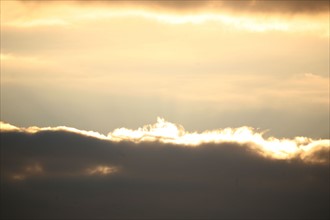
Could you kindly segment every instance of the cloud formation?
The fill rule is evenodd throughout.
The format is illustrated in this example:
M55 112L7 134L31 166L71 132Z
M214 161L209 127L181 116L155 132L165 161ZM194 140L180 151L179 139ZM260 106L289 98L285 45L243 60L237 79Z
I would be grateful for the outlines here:
M228 10L236 12L246 12L269 13L312 13L327 12L329 8L329 4L325 1L311 1L313 0L301 1L290 0L284 1L264 1L260 0L232 1L211 1L213 0L205 1L191 1L157 1L153 3L159 5L159 7L164 7L179 10L188 10L202 8L200 9L206 8L217 11L223 11Z
M230 1L222 0L224 1L204 0L206 1L184 0L170 0L162 1L164 0L142 1L105 1L99 0L89 1L81 0L77 0L73 3L84 5L105 5L125 7L140 7L154 9L173 10L181 12L190 11L210 10L217 11L224 11L228 10L236 12L252 12L267 13L271 12L288 13L313 13L328 12L329 8L328 2L323 0L319 1L309 0L297 1L293 0L283 1L264 1L260 0ZM39 4L45 4L45 2L41 1L27 1L23 0L22 2L27 5L35 6Z
M219 141L203 141L196 144L189 143L185 144L172 141L190 134L181 127L159 118L157 123L137 130L120 129L112 132L107 136L96 133L64 127L48 128L20 128L1 122L1 198L1 217L25 219L66 218L145 218L189 218L226 219L231 218L240 219L244 218L263 219L299 219L304 218L329 219L329 139L321 142L304 139L306 147L310 144L319 146L310 148L308 159L297 156L279 160L273 157L264 157L254 141L241 141L226 139ZM248 130L238 129L238 133L216 131L219 137L225 134L244 136ZM201 139L208 133L196 134L197 138ZM271 138L275 142L280 146L281 141ZM126 130L125 136L117 134Z
M127 141L135 143L152 142L158 142L166 144L173 144L180 147L199 147L200 145L212 143L213 144L224 143L247 144L249 149L264 157L274 159L289 159L298 158L306 162L319 163L329 163L329 157L320 158L312 156L318 151L329 150L330 144L330 139L322 139L316 140L306 137L296 137L293 139L280 139L273 137L263 138L265 131L256 131L256 129L249 127L229 128L207 131L201 133L195 132L187 132L182 125L169 122L162 118L158 117L156 123L144 126L135 130L124 128L119 128L105 135L92 131L86 131L64 126L39 128L34 126L26 128L19 128L7 123L1 122L0 126L2 131L14 131L30 133L32 134L44 131L61 131L79 134L89 137L116 142Z
M16 1L8 3L3 3L4 7L3 11L8 12L3 15L3 27L18 28L52 27L56 26L68 28L78 26L94 21L102 21L117 18L127 18L127 17L158 21L163 23L176 24L186 24L217 23L225 28L242 31L261 32L269 31L315 33L321 36L329 37L328 22L328 11L329 7L327 2L321 1L210 1L91 1L75 1L63 4L59 1L44 2L36 1Z

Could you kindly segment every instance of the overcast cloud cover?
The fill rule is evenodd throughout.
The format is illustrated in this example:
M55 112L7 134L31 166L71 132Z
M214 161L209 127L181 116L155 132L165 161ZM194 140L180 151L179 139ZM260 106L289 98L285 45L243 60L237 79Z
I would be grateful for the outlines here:
M133 142L127 139L119 142L103 138L100 134L65 128L42 128L32 127L26 130L2 123L1 138L1 218L36 219L95 219L102 218L129 219L133 218L172 219L317 219L326 219L330 218L329 207L330 203L329 178L329 140L325 140L325 145L309 155L316 160L303 160L298 157L287 159L274 159L261 156L253 147L254 143L240 143L236 141L202 144L195 146L162 143L161 139L154 141Z
M0 1L1 53L0 107L1 147L1 218L49 219L144 218L233 219L329 219L329 141L330 137L329 80L329 1L79 1ZM158 118L156 124L138 127L153 121L159 115L176 124Z

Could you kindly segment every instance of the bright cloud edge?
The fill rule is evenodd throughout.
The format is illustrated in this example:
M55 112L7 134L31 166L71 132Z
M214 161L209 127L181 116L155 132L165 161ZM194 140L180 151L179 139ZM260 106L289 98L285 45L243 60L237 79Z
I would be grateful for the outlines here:
M44 131L62 131L74 133L103 140L117 142L126 141L135 143L150 142L157 142L176 145L186 147L197 147L203 144L215 143L213 144L230 143L247 144L253 151L266 158L284 160L299 158L305 162L314 163L329 163L329 159L316 159L312 156L316 151L323 150L330 151L330 139L320 139L316 140L306 137L296 137L292 139L284 138L280 139L273 137L264 138L263 135L266 132L257 132L254 128L245 126L236 128L229 128L206 131L200 133L196 132L187 132L182 125L169 122L162 118L158 117L156 123L143 126L135 130L124 128L118 128L110 132L106 135L93 131L80 130L75 128L63 126L51 127L38 127L34 126L26 128L22 128L0 121L0 132L21 132L33 134Z

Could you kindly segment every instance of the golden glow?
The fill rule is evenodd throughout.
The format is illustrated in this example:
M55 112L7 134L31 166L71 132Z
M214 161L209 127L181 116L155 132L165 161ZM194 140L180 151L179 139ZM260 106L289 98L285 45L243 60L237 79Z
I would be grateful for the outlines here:
M112 109L93 99L103 100L109 97L118 97L121 106L126 106L128 96L135 100L152 98L182 103L185 108L192 103L199 103L194 106L206 106L216 113L230 111L239 109L244 117L242 106L251 106L251 109L271 109L295 112L296 110L310 108L309 116L315 114L314 109L329 109L329 99L328 54L327 50L328 40L329 32L329 12L311 14L298 13L292 14L264 11L259 13L224 10L213 10L183 11L163 10L144 6L138 7L134 4L121 7L115 4L84 3L56 1L50 1L46 3L17 1L1 1L1 29L4 47L0 57L2 64L1 86L8 92L2 94L7 104L3 111L4 119L11 121L10 117L27 122L33 120L36 103L43 103L45 110L54 111L54 115L70 115L66 107L57 107L57 100L66 99L69 93L73 109L80 109L85 103L81 99L94 100L86 105L85 116L103 120L107 115L98 114L90 109ZM65 131L109 141L130 141L135 142L156 141L184 146L198 146L204 143L218 143L231 142L245 144L263 156L278 159L289 159L298 156L306 161L314 160L310 155L318 149L329 149L329 140L315 140L305 137L299 137L292 139L264 138L263 133L249 127L229 128L200 132L188 132L181 126L158 118L157 123L135 129L119 128L107 135L64 126L52 127L33 127L23 128L0 122L0 130L33 133L45 131ZM17 111L15 96L20 97L15 86L28 89L37 102L22 102L30 112ZM97 174L112 172L107 167L101 166L90 168L89 172ZM15 179L22 179L25 174L17 174ZM151 107L154 102L147 102ZM210 113L203 110L203 114Z
M74 128L64 126L52 127L45 127L41 128L34 126L33 126L26 128L19 128L17 127L4 122L0 121L0 130L4 132L9 131L16 131L30 133L35 133L43 131L66 131L83 135L100 139L108 139L106 136L99 133L98 132L81 130Z
M259 14L255 15L243 14L235 14L224 11L218 12L210 10L206 11L200 10L196 13L175 13L169 10L158 10L146 7L120 7L91 4L90 7L84 7L78 4L66 4L56 3L42 4L37 6L33 5L24 4L14 1L1 3L3 8L2 26L25 28L49 26L60 26L67 27L79 25L85 22L99 20L103 21L107 19L118 18L142 18L170 24L199 24L211 22L215 22L233 29L253 31L255 32L274 31L305 32L316 32L324 36L329 36L328 19L328 15L324 14L309 16L300 15L290 16L284 16L280 14ZM30 7L34 7L32 11Z
M110 174L118 171L118 168L111 166L113 167L108 166L101 165L91 168L89 168L86 170L87 174L92 175L108 175Z
M0 131L20 131L21 129L8 123L5 123L1 121L0 124Z
M238 110L243 106L249 106L253 109L271 108L278 110L286 106L289 110L313 108L327 109L329 105L328 51L328 40L318 36L329 31L329 22L328 15L320 14L313 15L297 14L290 16L278 13L263 14L245 13L234 14L229 11L204 11L181 13L171 11L142 8L123 7L95 4L74 4L55 1L40 4L5 1L2 5L1 29L3 34L3 43L1 77L2 89L8 89L15 84L22 88L27 85L33 92L46 91L37 98L48 106L52 95L54 100L61 96L79 100L81 95L92 97L97 93L103 96L130 97L137 97L173 100L179 103L203 103L216 112ZM15 105L4 103L3 115L15 115ZM2 92L6 100L12 100L13 92ZM310 77L304 72L311 72L320 77ZM55 87L60 91L56 94L49 91ZM251 56L251 51L255 51L255 55ZM251 31L259 33L246 33ZM68 97L67 93L73 94Z
M0 55L0 59L2 64L4 67L3 68L7 67L8 66L17 67L17 63L18 63L26 68L37 67L44 67L49 65L53 63L50 61L40 57L32 56L19 56L12 54L5 54L1 53Z
M11 179L15 181L22 181L26 179L31 177L40 175L44 173L44 170L40 163L35 163L28 165L22 168L21 170L10 175Z
M32 133L43 131L64 131L71 132L104 140L114 141L118 142L123 141L129 141L137 143L146 142L151 142L155 141L189 147L197 147L202 144L209 143L233 143L246 144L252 150L267 158L278 159L290 159L298 157L307 162L318 163L316 162L324 163L329 161L318 160L312 157L313 153L320 149L330 150L330 140L326 139L314 140L307 137L297 137L293 139L279 139L274 137L264 138L263 135L266 132L258 132L254 129L250 127L229 128L207 131L201 133L185 131L183 126L165 121L165 119L157 117L157 123L150 125L146 125L135 130L124 128L119 128L110 133L106 136L97 132L80 130L73 128L62 126L52 128L52 127L41 128L37 127L20 128L1 122L0 125L2 131L16 131ZM117 168L102 165L87 169L87 173L105 175L117 171Z
M108 135L110 139L116 141L127 140L135 142L152 141L159 141L164 143L168 143L189 146L197 146L204 143L222 143L229 142L245 144L251 143L250 147L252 148L263 156L278 159L288 159L299 156L303 159L308 157L308 152L312 151L316 148L322 148L329 149L330 145L330 140L315 140L305 137L297 137L294 139L279 139L272 137L265 139L263 136L264 132L256 132L252 127L228 128L210 131L205 131L201 133L193 132L186 132L182 126L167 122L161 118L157 118L157 123L152 125L147 125L137 129L138 130L134 130L123 128L117 129L110 133Z
M43 167L42 167L40 163L34 163L23 167L16 171L11 173L10 172L8 176L11 180L16 181L23 181L27 179L42 175L47 176L51 174L46 172L45 172ZM92 175L98 175L103 176L112 174L119 171L119 168L114 166L100 165L92 167L91 167L79 172L64 172L55 174L55 175L71 177L77 176Z
M26 177L24 175L18 174L13 174L12 177L12 179L16 181L20 181L25 180Z

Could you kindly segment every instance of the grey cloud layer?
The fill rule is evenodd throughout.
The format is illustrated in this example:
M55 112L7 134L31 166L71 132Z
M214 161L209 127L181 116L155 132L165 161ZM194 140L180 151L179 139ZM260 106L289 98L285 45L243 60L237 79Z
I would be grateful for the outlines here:
M205 144L195 148L152 142L145 142L137 144L130 142L114 142L102 140L66 131L41 131L34 134L14 131L1 131L1 217L8 218L14 217L31 219L68 218L88 219L105 218L160 218L165 219L177 218L230 219L272 219L329 219L329 164L308 164L298 159L286 160L272 160L261 157L245 145L235 143ZM99 166L118 168L118 172L90 175L86 174L87 169ZM328 157L329 152L316 152L318 157ZM25 175L25 179L11 178L18 174Z

